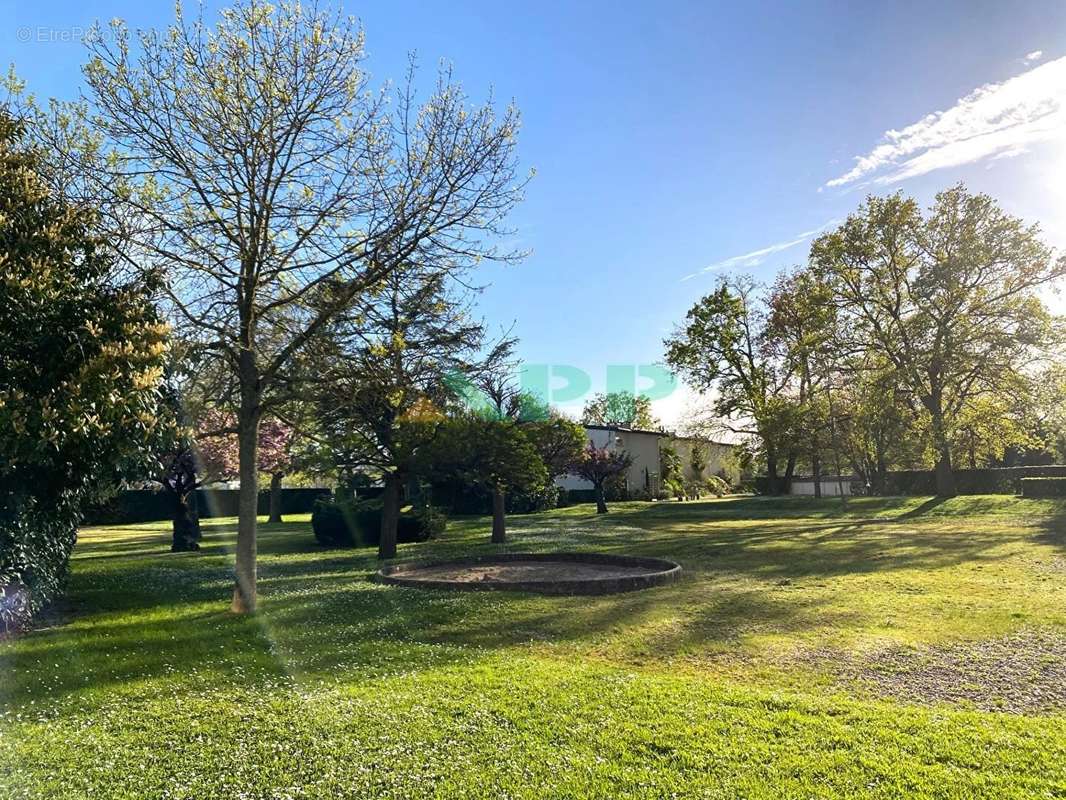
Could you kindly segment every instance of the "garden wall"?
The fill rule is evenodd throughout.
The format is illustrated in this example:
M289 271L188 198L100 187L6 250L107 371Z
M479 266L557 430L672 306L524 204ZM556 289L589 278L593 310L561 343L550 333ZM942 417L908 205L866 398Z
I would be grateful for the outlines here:
M1019 494L1022 490L1021 479L1038 478L1066 478L1066 465L1040 465L977 469L956 469L954 472L958 494L964 495L985 494ZM888 496L903 495L936 495L935 473L931 470L899 470L886 473L884 491L875 493ZM769 479L765 476L758 476L755 480L756 491L760 494L770 494ZM856 481L851 488L853 494L866 490Z
M125 490L110 501L87 512L84 524L117 524L168 520L172 518L171 496L161 491L149 490ZM223 489L219 490L199 490L196 493L200 518L237 516L239 489ZM331 490L322 488L282 488L281 493L281 514L311 513L316 498L331 495ZM269 513L269 491L261 491L258 500L258 514L265 515Z
M963 495L974 494L1017 494L1021 492L1021 479L1026 478L1053 477L1066 477L1066 465L1042 465L979 469L955 469L955 477L958 493ZM935 475L933 471L919 470L889 472L886 477L885 495L931 495L936 493Z

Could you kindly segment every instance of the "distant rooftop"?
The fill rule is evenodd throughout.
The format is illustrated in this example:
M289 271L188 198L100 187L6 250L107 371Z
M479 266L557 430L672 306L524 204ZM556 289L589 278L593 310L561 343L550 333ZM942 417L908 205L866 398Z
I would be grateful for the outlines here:
M591 430L598 430L640 434L661 437L667 437L680 440L695 441L726 447L736 447L735 443L723 442L697 436L683 436L664 430L647 430L614 425L589 424L581 423L584 428Z

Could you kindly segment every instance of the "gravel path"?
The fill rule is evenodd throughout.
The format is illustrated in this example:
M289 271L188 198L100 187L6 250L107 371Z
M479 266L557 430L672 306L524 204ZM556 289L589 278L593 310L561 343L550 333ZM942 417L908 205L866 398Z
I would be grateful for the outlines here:
M860 657L849 657L838 652L819 651L806 654L804 660L826 666L844 680L855 681L868 687L876 694L904 701L920 703L950 702L967 704L982 710L1022 714L1066 712L1066 632L1054 629L1021 630L1000 638L938 646L908 647L891 647Z

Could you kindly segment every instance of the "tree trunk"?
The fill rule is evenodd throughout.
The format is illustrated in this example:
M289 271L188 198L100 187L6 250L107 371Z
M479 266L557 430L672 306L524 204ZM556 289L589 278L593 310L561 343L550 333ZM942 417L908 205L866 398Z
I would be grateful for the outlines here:
M493 487L493 516L491 542L496 543L504 543L506 539L505 506L505 495L503 489L498 484Z
M595 495L597 510L597 514L604 514L608 513L608 508L605 501L603 483L595 485Z
M935 470L936 494L940 497L952 497L957 494L951 458L950 447L938 396L931 399L932 433L934 447L938 455Z
M282 515L281 498L283 473L273 473L271 477L269 503L269 523L283 523Z
M876 476L874 483L876 489L876 493L880 495L885 495L887 491L887 459L886 446L882 439L879 439L876 448L875 462Z
M778 494L778 467L776 455L772 455L768 450L767 455L767 471L769 490L770 494L774 495Z
M957 493L949 446L943 445L940 450L939 458L936 463L935 471L936 487L937 496L944 497L954 497Z
M258 375L251 352L245 349L241 354L241 403L238 415L239 489L238 504L238 531L235 559L236 582L231 605L231 612L242 614L254 613L257 605L257 565L258 447L258 427L260 419L260 396Z
M796 452L790 451L787 457L785 473L782 478L777 494L787 494L789 490L789 486L795 471L796 461Z
M172 542L171 552L185 552L196 551L200 549L201 531L199 523L197 501L194 489L187 492L171 492L173 501Z
M821 481L821 459L815 454L812 458L812 471L814 482L814 498L822 498Z
M394 473L387 473L384 478L384 490L382 496L383 505L382 510L378 555L378 559L388 559L395 558L397 553L397 533L400 505L401 478Z

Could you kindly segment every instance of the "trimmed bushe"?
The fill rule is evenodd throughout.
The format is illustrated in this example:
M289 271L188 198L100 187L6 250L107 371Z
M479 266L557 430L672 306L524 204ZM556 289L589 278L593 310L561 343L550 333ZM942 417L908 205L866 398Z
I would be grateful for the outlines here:
M320 544L330 547L377 547L380 541L383 504L380 500L351 501L322 499L315 503L311 522L315 538ZM424 542L437 537L446 529L447 520L444 514L432 507L405 509L400 514L397 525L397 542L402 543Z

